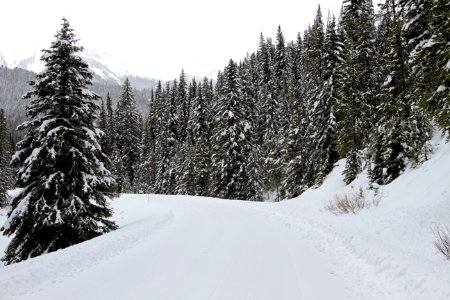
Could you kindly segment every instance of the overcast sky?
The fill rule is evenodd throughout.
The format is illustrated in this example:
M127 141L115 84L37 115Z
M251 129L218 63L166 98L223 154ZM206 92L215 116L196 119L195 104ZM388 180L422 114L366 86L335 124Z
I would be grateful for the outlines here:
M342 0L322 0L318 1L302 0L225 0L221 1L209 0L162 0L158 1L132 0L115 1L81 0L66 1L62 0L8 0L1 3L0 32L0 52L10 57L24 58L43 48L48 48L61 24L61 19L64 15L71 24L86 51L92 50L107 58L108 63L114 69L133 74L167 80L178 77L182 67L187 73L199 76L224 67L230 58L237 60L243 59L247 52L251 53L257 49L261 31L267 37L274 37L279 24L287 41L294 40L298 32L303 32L313 20L320 2L325 23L328 10L338 13Z

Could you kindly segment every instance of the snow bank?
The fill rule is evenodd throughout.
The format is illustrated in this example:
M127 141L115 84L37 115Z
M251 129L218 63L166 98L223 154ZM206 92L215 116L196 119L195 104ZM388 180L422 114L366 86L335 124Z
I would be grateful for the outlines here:
M0 299L16 299L22 296L31 297L28 299L35 299L32 294L46 287L57 285L73 276L100 264L107 265L109 260L120 256L129 249L135 247L147 239L156 231L171 222L173 216L171 211L151 203L142 203L140 196L128 197L124 194L120 207L115 207L115 219L120 228L108 234L103 235L92 240L55 252L8 266L0 266ZM0 235L0 246L3 254L9 239ZM0 222L5 221L5 210L0 210ZM97 282L99 278L85 278L86 282Z
M370 198L374 192L368 189L369 183L367 173L360 174L350 185L346 186L341 175L345 165L345 160L340 161L321 187L308 190L298 198L278 204L264 204L263 209L277 213L279 218L285 218L287 224L296 225L305 238L312 240L319 249L325 248L326 253L345 264L355 264L354 258L358 259L360 265L369 268L395 291L404 295L406 299L450 299L450 262L443 257L433 245L435 239L433 229L437 225L450 226L450 144L441 138L435 138L432 142L434 152L430 159L417 168L409 168L398 178L388 185L380 187L381 202L379 206L364 210L355 215L351 214L347 215L335 216L323 208L338 193L347 193L356 192L361 188ZM335 251L335 247L345 247L344 256Z

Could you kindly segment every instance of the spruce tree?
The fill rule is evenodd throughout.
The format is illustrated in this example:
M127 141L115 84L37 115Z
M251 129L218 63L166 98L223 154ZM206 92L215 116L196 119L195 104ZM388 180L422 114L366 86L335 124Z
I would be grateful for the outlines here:
M375 31L373 6L371 0L345 0L340 21L340 26L342 31L343 49L343 63L340 70L342 75L339 87L339 100L336 104L336 112L338 136L337 148L340 156L347 157L347 163L344 172L345 182L350 183L362 169L362 162L361 151L369 144L369 136L376 119L376 104L374 94L374 85Z
M282 165L280 159L280 136L277 134L280 127L280 119L279 115L280 109L278 98L275 92L276 91L275 84L274 67L273 63L275 54L271 40L265 40L261 33L259 47L257 56L258 89L257 100L257 107L260 117L257 126L260 130L257 134L257 139L260 144L260 155L263 161L262 168L263 172L262 176L267 189L274 189L278 191L280 186Z
M185 186L189 187L188 189L193 195L208 196L210 191L211 162L210 155L210 114L211 114L204 91L208 89L208 82L205 81L206 87L200 83L197 86L195 96L192 102L192 115L189 121L189 126L191 134L191 141L188 145L188 156L187 160L189 165L186 169L187 176L184 177Z
M315 184L320 185L325 177L332 169L339 156L336 147L336 142L337 136L335 111L337 98L338 98L339 70L341 59L340 42L336 30L335 18L328 17L326 33L323 52L323 70L321 86L314 105L313 116L313 122L311 128L313 128L313 143L315 147L316 156L315 169Z
M383 6L382 10L384 22L387 26L385 42L387 50L383 52L384 58L383 72L385 76L385 80L378 89L379 104L377 113L380 117L376 124L374 144L371 148L372 166L370 173L371 181L380 184L387 184L399 176L405 168L408 161L417 158L424 144L429 137L429 128L421 112L414 107L414 98L411 74L406 44L401 31L402 25L401 16L395 2L388 0Z
M189 118L190 106L190 100L192 99L192 95L188 98L187 91L188 89L185 76L184 70L182 70L179 79L176 96L175 103L176 101L177 111L174 117L178 125L177 134L176 133L177 140L184 142L188 136L187 131ZM196 88L196 85L193 87Z
M109 161L102 151L99 143L100 133L95 122L98 106L94 101L100 97L88 90L93 76L87 65L77 54L84 49L77 45L77 41L68 21L63 19L62 28L57 32L56 37L49 50L43 50L42 60L45 64L45 70L37 76L37 81L32 83L33 90L24 97L32 99L26 110L30 120L22 124L19 129L28 130L23 140L19 142L17 152L13 155L12 165L18 169L16 176L18 183L23 189L12 201L12 208L2 229L4 233L13 237L6 250L3 260L8 264L13 263L70 246L95 237L116 228L115 223L107 219L111 214L104 193L112 191L115 183L108 169Z
M249 177L247 185L247 195L246 199L258 201L262 199L263 184L262 183L262 165L260 144L258 146L258 124L259 112L257 109L257 69L256 56L252 55L246 57L239 67L239 74L241 89L242 100L241 100L244 113L245 114L244 123L245 136L249 142L246 145L246 151L248 154L246 165L249 173Z
M155 193L166 194L175 194L177 189L176 166L177 161L176 157L177 151L176 147L177 143L177 123L176 119L177 113L177 107L176 98L178 87L178 81L174 80L172 87L168 81L164 90L159 97L161 97L161 108L159 120L159 126L157 140L157 159L156 178L153 189Z
M319 138L315 139L319 133L321 135L320 129L316 127L321 123L326 122L326 120L314 120L320 115L327 112L319 111L324 108L323 101L321 101L324 78L324 42L325 44L324 28L320 6L319 5L313 25L308 30L305 36L303 65L304 63L305 91L305 107L307 112L304 116L308 118L306 122L312 125L306 127L306 131L303 136L303 158L304 162L303 175L303 185L307 187L312 186L315 182L316 163L318 154L317 147Z
M221 95L215 108L214 129L214 133L212 139L213 150L214 196L221 198L230 199L257 200L257 195L251 194L248 189L247 184L251 175L252 170L248 170L248 158L251 153L251 145L252 141L249 137L249 127L246 120L244 106L242 103L242 92L237 65L231 59L223 74L223 83Z
M287 71L288 64L286 50L285 40L280 26L278 26L276 37L276 50L273 65L272 82L273 92L276 99L277 104L277 115L280 117L278 127L279 136L281 136L287 131L288 125L288 118L284 117L288 114L288 103L287 99L288 87ZM283 141L281 140L278 142L283 143Z
M289 116L289 128L284 146L283 158L284 168L284 174L281 189L281 195L287 199L299 196L302 193L308 188L304 180L305 174L307 157L305 144L306 140L305 138L307 130L308 121L307 116L307 111L305 103L305 94L295 77L291 74L289 82L289 92L288 94L290 106L291 107Z
M183 194L194 195L196 186L194 179L194 167L196 163L194 156L194 147L196 143L196 137L194 137L194 130L197 125L193 118L194 111L196 108L196 101L201 89L201 86L197 86L195 79L195 77L189 85L187 99L190 107L186 107L186 115L190 116L187 121L186 126L183 130L185 136L183 141L178 141L178 148L176 160L176 169L177 185L176 190L178 194Z
M0 107L0 207L6 204L6 193L7 189L12 187L12 170L10 166L11 154L11 145L10 138L5 115L4 110Z
M409 0L411 1L401 0L400 4L405 15L405 23L403 27L403 32L408 44L410 57L412 61L413 67L412 71L415 85L415 89L414 93L418 103L422 107L431 115L438 126L448 133L450 133L450 64L449 60L450 54L449 43L450 29L450 20L449 16L450 4L448 0Z
M113 152L115 145L114 139L115 133L115 125L114 114L112 106L112 101L109 93L107 93L106 98L106 106L105 119L104 139L105 141L103 145L103 151L107 156L111 156Z
M102 132L102 136L100 140L100 144L102 148L102 150L106 155L107 141L106 131L107 127L107 118L106 113L107 115L105 108L104 101L105 100L101 99L100 112L99 111L98 126L99 128Z
M305 67L305 61L307 57L305 53L304 44L300 34L299 33L296 43L289 46L288 98L290 110L288 115L289 121L289 128L283 150L283 162L284 168L283 179L281 189L281 195L285 198L290 198L297 197L308 188L305 178L307 162L307 144L309 140L307 136L309 122L307 104L306 98L307 94L307 87Z
M137 174L137 170L141 153L141 134L142 118L137 109L134 94L129 80L127 77L122 88L122 94L117 106L115 119L116 125L115 142L116 140L117 155L115 163L119 165L117 176L121 177L123 181L120 190L127 192L135 191L135 181Z

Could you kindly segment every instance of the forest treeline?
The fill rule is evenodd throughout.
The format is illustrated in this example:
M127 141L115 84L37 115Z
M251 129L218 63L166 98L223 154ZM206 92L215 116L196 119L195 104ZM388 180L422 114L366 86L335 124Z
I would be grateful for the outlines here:
M132 90L128 82L124 83L122 96L115 112L108 101L101 114L101 126L106 133L103 142L104 148L112 159L121 192L147 192L165 194L187 194L233 199L261 200L265 191L276 191L278 199L295 197L310 187L320 185L338 159L347 158L344 173L346 183L350 183L363 168L367 167L373 184L387 184L399 176L409 162L417 163L426 158L432 124L449 133L449 92L448 1L386 1L376 15L371 1L345 1L338 19L329 15L325 25L320 7L312 25L294 41L287 44L279 27L274 41L261 35L258 50L238 62L230 61L214 82L207 79L187 83L183 71L178 79L165 84L160 83L153 92L148 115L144 122L135 107Z

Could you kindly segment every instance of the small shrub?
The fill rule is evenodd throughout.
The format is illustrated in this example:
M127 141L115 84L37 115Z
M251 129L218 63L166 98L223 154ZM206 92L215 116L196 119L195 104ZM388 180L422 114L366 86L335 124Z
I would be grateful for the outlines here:
M342 194L335 195L334 199L329 201L324 208L329 211L335 215L339 215L351 213L355 214L359 211L365 208L369 208L373 206L377 207L381 201L382 195L380 194L375 195L371 200L366 199L366 197L361 187L358 192Z
M374 207L378 207L381 201L383 195L381 195L383 194L377 191L372 199L372 204Z
M436 226L433 231L434 231L435 239L436 237L434 244L439 251L448 259L450 260L450 231L448 227L440 228L442 227Z

